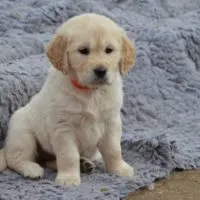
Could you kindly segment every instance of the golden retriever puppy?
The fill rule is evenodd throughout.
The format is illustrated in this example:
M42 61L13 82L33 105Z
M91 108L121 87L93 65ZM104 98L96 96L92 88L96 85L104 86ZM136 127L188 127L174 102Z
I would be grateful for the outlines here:
M56 159L57 170L56 183L67 186L80 185L80 156L90 159L95 159L96 155L102 155L106 171L111 174L128 177L133 177L133 168L126 163L122 158L120 140L122 129L121 125L120 112L123 100L122 83L122 75L131 69L135 62L135 50L123 29L111 20L103 16L95 14L84 14L70 19L58 29L54 38L50 43L46 52L48 57L52 64L46 81L40 92L32 98L29 104L15 112L10 120L5 149L8 167L12 169L26 177L35 178L42 177L44 172L42 167L36 163L37 149L38 144L48 153L55 155Z

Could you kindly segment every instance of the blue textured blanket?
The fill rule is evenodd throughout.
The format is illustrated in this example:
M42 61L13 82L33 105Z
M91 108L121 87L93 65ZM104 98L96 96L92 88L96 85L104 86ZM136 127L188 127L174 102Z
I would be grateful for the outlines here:
M38 181L28 180L8 170L0 174L0 198L5 200L32 199L48 200L52 199L83 200L112 200L116 200L125 197L127 193L148 185L158 178L165 177L174 169L188 169L200 167L200 60L200 0L194 0L112 0L19 0L0 0L0 112L0 135L2 142L5 137L8 121L11 113L21 106L27 103L34 94L39 91L45 79L47 70L50 64L44 54L44 47L51 37L54 31L62 22L75 15L85 12L94 12L103 14L113 19L126 29L131 39L135 42L137 49L137 66L124 78L124 107L122 111L124 133L122 143L124 158L135 167L135 178L130 180L108 175L100 167L91 175L82 174L82 183L80 187L69 189L63 188L54 184L55 173L51 171L46 171L45 178Z

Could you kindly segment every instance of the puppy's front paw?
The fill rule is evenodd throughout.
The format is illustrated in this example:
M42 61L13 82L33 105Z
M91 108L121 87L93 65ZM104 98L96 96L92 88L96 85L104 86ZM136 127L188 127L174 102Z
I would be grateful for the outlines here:
M108 171L109 173L125 177L132 178L134 174L134 170L133 167L132 167L124 161L121 161L119 165L114 167L114 168L109 169Z
M80 181L80 176L76 175L69 175L69 173L62 173L64 172L60 173L62 172L58 173L55 181L57 184L62 185L67 187L76 186L80 184L81 180Z

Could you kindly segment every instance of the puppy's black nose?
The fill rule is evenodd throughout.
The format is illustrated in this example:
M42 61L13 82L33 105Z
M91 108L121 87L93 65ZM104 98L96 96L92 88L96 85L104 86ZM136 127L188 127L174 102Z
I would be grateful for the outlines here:
M104 78L106 74L107 71L108 70L103 67L97 67L97 68L93 70L95 74L98 78Z

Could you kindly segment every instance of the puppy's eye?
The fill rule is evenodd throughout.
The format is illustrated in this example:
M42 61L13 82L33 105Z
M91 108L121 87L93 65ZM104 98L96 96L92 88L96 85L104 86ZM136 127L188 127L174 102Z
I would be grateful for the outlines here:
M112 53L113 51L113 49L109 47L108 46L105 50L105 53L108 54Z
M78 50L79 52L80 53L84 55L89 55L90 51L89 48L82 48Z

